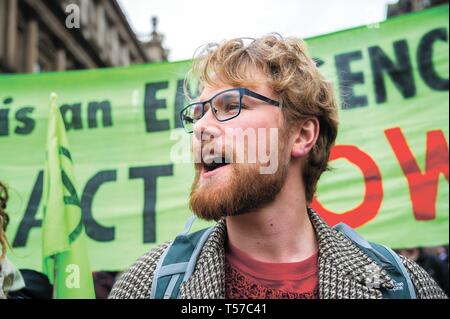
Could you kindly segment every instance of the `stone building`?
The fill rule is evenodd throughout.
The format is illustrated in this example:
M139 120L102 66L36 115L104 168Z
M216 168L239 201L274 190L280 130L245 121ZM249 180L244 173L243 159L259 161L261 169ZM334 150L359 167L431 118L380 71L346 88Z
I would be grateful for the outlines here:
M99 68L104 67L125 66L131 64L167 60L167 50L162 47L162 36L154 30L155 35L151 40L151 50L148 43L144 43L138 40L120 6L116 0L0 0L0 73L21 73Z
M448 0L400 0L396 3L388 6L388 11L387 15L390 17L396 16L407 13L418 11L434 6L440 5L448 2Z

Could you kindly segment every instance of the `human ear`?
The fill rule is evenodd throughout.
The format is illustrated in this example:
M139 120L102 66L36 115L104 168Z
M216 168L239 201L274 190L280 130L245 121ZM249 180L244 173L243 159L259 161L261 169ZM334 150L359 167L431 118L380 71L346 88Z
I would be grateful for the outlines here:
M319 122L317 118L313 117L314 118L309 118L305 120L300 124L295 132L294 140L291 151L291 157L303 157L309 153L309 152L315 144L317 140L319 134L320 126Z

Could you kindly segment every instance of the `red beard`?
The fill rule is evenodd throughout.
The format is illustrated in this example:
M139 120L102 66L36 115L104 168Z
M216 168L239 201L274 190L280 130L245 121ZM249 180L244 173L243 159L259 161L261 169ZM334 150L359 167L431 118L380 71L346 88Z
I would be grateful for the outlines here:
M192 186L190 198L190 207L195 214L200 218L206 220L213 220L217 221L224 217L240 215L253 210L260 208L273 201L282 188L287 178L288 166L288 162L285 158L283 162L279 160L279 166L274 174L261 174L257 164L229 164L230 173L228 179L228 183L221 183L217 181L212 181L204 185L199 185L202 164L195 164L196 174Z

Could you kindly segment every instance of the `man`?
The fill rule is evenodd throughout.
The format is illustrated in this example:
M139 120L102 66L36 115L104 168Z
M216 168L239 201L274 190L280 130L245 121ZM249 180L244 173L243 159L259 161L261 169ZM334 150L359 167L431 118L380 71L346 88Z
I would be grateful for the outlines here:
M383 298L387 290L395 291L393 278L358 245L338 231L327 226L308 204L312 201L320 175L326 171L330 150L337 136L337 108L331 84L324 79L307 53L304 44L295 39L284 39L276 35L269 35L245 44L243 39L234 39L215 46L210 46L194 60L192 72L200 82L200 97L182 111L183 124L188 132L192 132L196 174L190 198L190 207L199 218L219 221L202 243L192 274L178 283L178 276L168 284L172 292L164 297L175 296L179 298ZM144 255L117 281L109 298L148 298L152 296L170 244L165 243ZM407 270L418 298L445 298L445 294L425 272L413 262L403 258L401 262ZM173 295L174 286L181 282Z

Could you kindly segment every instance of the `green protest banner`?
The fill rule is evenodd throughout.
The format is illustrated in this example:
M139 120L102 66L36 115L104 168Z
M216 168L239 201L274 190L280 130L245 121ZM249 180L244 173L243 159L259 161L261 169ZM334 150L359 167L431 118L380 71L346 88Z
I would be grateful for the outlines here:
M89 257L94 270L120 270L127 267L144 252L162 242L173 239L181 230L190 213L187 205L193 174L192 164L173 162L174 147L189 140L181 129L178 114L185 102L182 93L182 83L191 62L183 61L110 69L26 75L0 75L0 179L10 186L11 200L8 208L12 221L7 234L15 250L8 255L20 267L40 269L41 246L43 169L45 164L45 142L50 92L56 92L69 139L88 242ZM322 72L334 82L340 101L340 132L330 160L334 171L323 174L313 206L332 225L342 221L354 227L367 238L396 248L447 244L449 227L448 210L448 130L449 100L448 5L392 19L385 22L308 39L307 43ZM198 222L196 228L204 227L206 222Z

